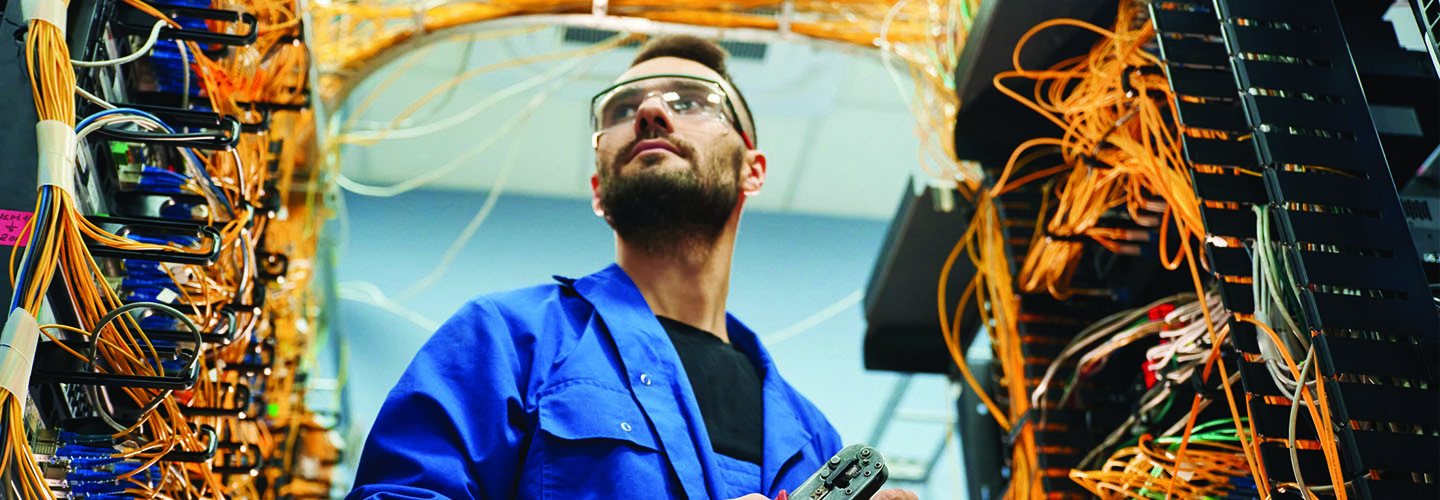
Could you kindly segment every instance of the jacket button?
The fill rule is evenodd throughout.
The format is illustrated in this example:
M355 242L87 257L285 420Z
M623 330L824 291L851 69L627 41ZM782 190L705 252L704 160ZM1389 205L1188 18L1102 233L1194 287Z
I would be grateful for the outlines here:
M650 377L646 374L641 374L639 378L642 384L646 386L650 386L652 382Z
M621 422L621 428L626 432L630 432L633 430L632 429L631 425L627 422Z

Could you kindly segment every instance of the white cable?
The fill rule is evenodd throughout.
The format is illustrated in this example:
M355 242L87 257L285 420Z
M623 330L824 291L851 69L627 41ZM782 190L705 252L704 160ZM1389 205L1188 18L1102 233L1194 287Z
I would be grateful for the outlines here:
M237 173L236 178L239 188L239 196L243 202L247 193L247 185L241 157L237 149L231 147L226 149L232 154L235 167ZM247 203L247 210L249 206Z
M1036 389L1030 395L1032 406L1039 407L1041 398L1047 391L1062 362L1067 358L1090 346L1095 342L1113 335L1122 328L1147 314L1148 310L1162 304L1188 299L1194 295L1182 293L1157 300L1142 307L1112 314L1087 327L1074 337L1064 349L1050 364Z
M132 54L115 59L91 62L75 60L71 61L74 66L87 68L112 66L124 64L134 61L146 55L154 46L157 41L161 29L166 26L166 22L162 20L155 22L145 43Z
M189 56L188 51L184 43L179 40L175 41L182 62L181 66L182 82L181 102L182 108L189 109L190 69Z
M1297 417L1305 389L1297 387L1297 389L1293 394L1289 394L1291 402L1288 418L1287 441L1287 447L1291 462L1292 471L1297 485L1302 490L1307 490L1299 462L1296 443L1297 427ZM1300 366L1299 372L1302 379L1308 379L1314 363L1314 350L1313 345L1308 351L1306 357ZM1320 422L1315 422L1316 428L1320 427Z
M491 213L504 190L510 174L513 170L520 148L520 141L514 141L497 179L491 187L483 204L467 225L451 244L433 269L425 276L398 294L393 300L399 302L406 301L438 282Z
M150 131L161 130L165 130L163 125L149 118L138 115L121 115L117 114L99 118L76 133L76 141L81 142L91 133L108 125L120 123L129 123L139 125L143 128Z
M341 299L367 304L392 313L418 326L424 330L431 332L438 330L441 324L386 297L380 289L372 283L360 281L352 281L339 284L339 294Z
M888 38L889 29L896 15L902 7L906 4L907 0L899 0L891 7L884 18L881 25L878 43L882 62L896 90L907 109L912 108L911 95L907 93L899 75L893 66L890 56L894 49Z
M108 125L120 123L130 123L138 125L149 131L165 130L164 125L141 115L123 115L117 114L99 118L78 132L75 139L77 144L81 144L85 137L97 130ZM223 206L205 183L198 182L204 178L199 174L203 166L196 163L194 155L181 155L184 160L186 168L186 174L197 182L201 187L200 192L207 200L213 213L220 213L219 208ZM177 143L177 147L186 147L181 143Z
M1171 324L1184 324L1181 327L1160 332L1160 337L1167 342L1153 346L1146 351L1147 365L1150 370L1158 372L1165 369L1172 361L1180 364L1205 357L1208 353L1208 332L1203 321L1198 302L1192 302L1177 308L1165 316L1165 322ZM1209 305L1214 322L1224 328L1231 314L1220 303L1218 294L1206 294L1206 300Z
M462 112L435 122L411 128L388 130L382 127L378 130L359 130L351 132L342 132L338 138L341 142L349 142L416 138L444 130L467 121L499 102L529 90L546 82L553 81L559 76L572 70L586 59L576 58L543 73L532 77L486 97ZM388 121L383 127L388 127Z
M397 130L412 128L421 123L430 123L441 115L442 111L448 108L455 95L460 90L460 85L453 85L436 101L432 103L427 103L425 107L432 108L426 116L412 116L407 118L399 125L403 128ZM464 51L460 57L455 76L451 79L458 79L462 77L469 65L475 43L473 40L465 44ZM389 127L394 124L387 122L380 127Z
M1255 297L1255 317L1266 325L1273 325L1279 339L1272 339L1267 335L1259 335L1257 339L1266 368L1278 386L1287 394L1297 394L1300 381L1294 380L1284 360L1285 352L1296 358L1297 350L1306 350L1310 342L1300 334L1299 329L1287 310L1280 288L1285 277L1277 275L1278 268L1271 240L1271 227L1268 206L1257 205L1253 208L1257 218L1257 232L1252 261L1252 291ZM1288 345L1287 339L1295 341L1295 345Z
M82 88L77 87L76 90L82 97L103 108L108 109L115 109L115 106L86 91Z
M543 99L533 100L522 112L513 117L485 139L455 158L445 165L410 178L396 184L381 186L363 184L351 179L342 172L337 177L337 182L343 189L361 195L375 197L394 197L424 186L462 167L469 165L472 159L485 151L529 119L535 109ZM538 98L549 97L545 92L536 96Z
M572 79L578 72L569 75L565 78L553 81L552 85L537 93L520 113L514 116L488 137L443 166L412 177L396 184L384 186L366 185L353 180L342 173L338 175L337 182L343 189L362 195L376 197L393 197L414 190L441 178L462 167L470 165L470 161L527 121L538 107L555 91Z
M770 335L761 338L762 343L768 347L772 347L784 341L803 333L859 303L863 297L863 289L856 289L851 293L817 312L791 325L781 329Z

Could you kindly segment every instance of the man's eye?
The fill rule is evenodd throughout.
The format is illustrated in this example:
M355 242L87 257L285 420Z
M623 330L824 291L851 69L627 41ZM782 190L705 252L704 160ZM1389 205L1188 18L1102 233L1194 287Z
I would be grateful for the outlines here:
M686 113L699 111L702 107L702 104L693 99L683 98L672 102L671 105L672 109L678 112Z
M613 108L610 114L610 122L614 123L632 118L636 113L637 108L633 105L627 105L620 105Z

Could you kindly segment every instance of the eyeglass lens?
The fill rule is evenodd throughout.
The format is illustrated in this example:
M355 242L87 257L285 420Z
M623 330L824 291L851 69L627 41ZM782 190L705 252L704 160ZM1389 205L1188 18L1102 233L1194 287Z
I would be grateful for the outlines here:
M631 121L644 102L653 96L658 96L676 117L725 119L723 112L725 96L713 86L702 82L677 78L638 81L615 89L597 103L595 112L597 131L606 129Z

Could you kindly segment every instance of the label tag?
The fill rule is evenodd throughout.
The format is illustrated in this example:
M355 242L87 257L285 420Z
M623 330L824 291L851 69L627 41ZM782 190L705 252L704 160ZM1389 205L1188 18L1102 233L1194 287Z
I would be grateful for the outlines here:
M6 210L0 210L0 246L26 246L29 242L29 234L23 231L33 215L32 213Z

